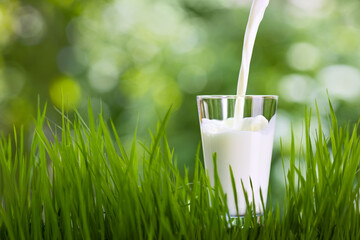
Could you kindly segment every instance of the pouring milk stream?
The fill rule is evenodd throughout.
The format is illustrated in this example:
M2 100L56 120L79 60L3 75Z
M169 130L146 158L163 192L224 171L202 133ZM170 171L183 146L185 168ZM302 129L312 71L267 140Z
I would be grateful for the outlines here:
M257 32L261 21L262 21L265 11L269 3L269 0L253 0L245 33L243 47L242 58L240 70L238 79L237 92L238 97L246 95L246 92L248 80L250 65L252 54ZM235 124L238 124L241 119L243 118L243 114L244 102L242 98L238 98L236 103L235 110Z
M250 62L255 40L259 25L264 15L265 10L269 3L269 0L253 0L245 34L243 48L242 61L238 80L237 95L235 103L234 117L221 120L203 118L201 121L201 130L205 165L209 173L211 184L214 184L214 178L213 153L217 152L217 169L219 178L224 191L227 195L229 211L231 216L236 216L237 212L236 208L229 170L229 165L231 165L236 183L239 215L245 215L246 211L246 205L241 183L242 179L245 188L248 193L250 202L253 201L256 205L256 213L260 215L263 211L259 194L261 189L264 201L266 203L268 185L275 124L275 116L269 122L264 116L260 115L244 118L244 111L245 97L249 73ZM254 199L252 196L249 178L251 178L254 192Z

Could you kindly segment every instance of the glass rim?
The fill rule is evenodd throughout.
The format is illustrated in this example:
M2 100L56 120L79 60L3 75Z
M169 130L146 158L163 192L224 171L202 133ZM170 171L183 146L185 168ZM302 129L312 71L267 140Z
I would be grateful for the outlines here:
M221 98L229 99L246 98L250 98L248 99L255 98L266 98L271 99L278 100L278 96L276 95L246 95L242 96L232 95L197 95L196 97L199 99L223 99Z

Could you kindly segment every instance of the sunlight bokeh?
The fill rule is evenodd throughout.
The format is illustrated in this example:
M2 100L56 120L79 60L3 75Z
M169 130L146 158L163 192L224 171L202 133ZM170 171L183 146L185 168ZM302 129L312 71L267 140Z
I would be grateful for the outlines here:
M81 112L86 112L88 100L92 103L97 114L102 107L107 119L111 118L124 140L124 145L131 145L131 136L137 125L139 139L147 139L149 129L155 129L157 120L173 105L173 112L168 127L169 142L175 147L179 164L184 164L192 174L192 165L200 137L195 95L208 94L235 94L245 28L251 4L251 0L189 0L171 1L121 0L95 1L53 0L40 2L13 0L2 0L0 5L0 111L4 117L0 120L1 133L7 134L11 132L14 124L24 126L29 134L34 127L30 117L36 113L38 99L59 108L63 105L70 112L75 106ZM323 113L329 96L341 121L356 122L358 118L360 83L360 3L356 0L282 0L271 1L259 30L253 55L247 94L262 94L279 95L279 110L273 162L274 174L281 172L280 137L284 139L283 148L286 152L289 146L291 124L301 140L305 105L314 108L315 98ZM59 124L60 116L53 108L49 108L49 118ZM281 177L274 177L272 181L280 181Z

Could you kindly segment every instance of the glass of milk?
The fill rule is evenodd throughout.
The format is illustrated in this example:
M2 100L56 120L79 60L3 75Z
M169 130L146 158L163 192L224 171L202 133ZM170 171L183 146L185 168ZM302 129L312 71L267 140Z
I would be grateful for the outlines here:
M239 216L244 216L246 212L246 203L241 182L242 181L250 203L255 203L256 211L257 216L263 214L263 209L260 196L260 190L262 194L265 207L266 205L268 186L272 153L277 105L278 97L269 95L238 96L234 95L206 95L201 96L197 96L197 100L200 124L205 167L209 174L211 183L214 187L214 176L213 153L216 153L217 169L218 175L225 194L227 194L227 200L230 216L237 217L237 212L229 168L229 164L232 169L237 191L238 210ZM251 178L253 189L253 194L251 188L250 179ZM240 109L241 113L236 113Z

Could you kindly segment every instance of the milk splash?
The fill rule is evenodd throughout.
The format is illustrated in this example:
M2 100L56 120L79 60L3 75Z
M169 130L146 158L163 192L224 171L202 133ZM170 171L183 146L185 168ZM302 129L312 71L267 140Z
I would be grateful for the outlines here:
M235 122L239 123L243 117L244 107L244 97L246 94L250 65L252 54L257 32L260 24L262 20L266 9L269 3L269 0L253 0L245 33L243 47L242 60L238 80L237 93L237 97L239 97L236 102L235 111Z

